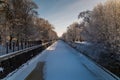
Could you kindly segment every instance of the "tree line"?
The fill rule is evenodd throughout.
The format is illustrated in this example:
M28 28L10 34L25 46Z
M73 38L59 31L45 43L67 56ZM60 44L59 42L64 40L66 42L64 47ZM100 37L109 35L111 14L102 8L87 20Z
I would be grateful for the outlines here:
M35 41L40 40L44 41L48 40L46 41L57 39L57 35L52 24L48 23L50 22L42 18L40 18L38 17L38 13L37 11L38 7L34 1L30 0L1 0L0 3L0 41L3 45L4 44L7 42L18 41L18 42L27 41Z
M79 21L79 23L74 23L69 26L68 25L67 32L62 35L64 36L62 36L64 40L69 41L73 41L71 42L78 41L85 41L93 43L105 44L103 45L106 46L111 56L112 55L119 55L120 53L120 0L109 0L104 3L101 3L94 7L95 8L91 11L84 11L80 13L78 17Z

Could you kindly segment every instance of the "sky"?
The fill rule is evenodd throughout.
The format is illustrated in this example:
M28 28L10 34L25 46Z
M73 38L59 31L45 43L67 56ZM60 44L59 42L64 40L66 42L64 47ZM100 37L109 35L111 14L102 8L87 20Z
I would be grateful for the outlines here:
M61 36L66 30L69 25L76 21L77 21L79 13L83 11L90 10L92 10L97 4L102 2L102 3L106 1L107 0L34 0L37 4L39 8L38 10L39 16L40 17L44 18L50 22L55 28L56 33L57 31L58 36Z

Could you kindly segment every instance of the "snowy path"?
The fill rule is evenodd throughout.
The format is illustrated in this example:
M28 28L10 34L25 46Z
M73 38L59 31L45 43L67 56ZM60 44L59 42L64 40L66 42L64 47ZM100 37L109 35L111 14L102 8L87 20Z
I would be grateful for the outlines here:
M44 75L45 79L46 80L117 80L115 79L103 70L94 64L94 63L84 56L76 51L65 43L61 41L59 41L55 43L49 48L46 50L49 52L47 57L46 60L46 65L44 69L45 73L44 71L45 77Z

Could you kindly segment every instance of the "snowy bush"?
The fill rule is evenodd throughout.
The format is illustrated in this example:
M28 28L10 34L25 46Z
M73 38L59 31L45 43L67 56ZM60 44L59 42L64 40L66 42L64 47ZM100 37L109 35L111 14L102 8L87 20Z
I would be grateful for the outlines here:
M101 57L102 54L105 53L107 54L108 53L106 48L102 45L98 44L94 44L85 42L84 43L82 42L80 43L70 43L68 44L73 45L71 46L77 49L77 50L88 56L97 61L99 61Z

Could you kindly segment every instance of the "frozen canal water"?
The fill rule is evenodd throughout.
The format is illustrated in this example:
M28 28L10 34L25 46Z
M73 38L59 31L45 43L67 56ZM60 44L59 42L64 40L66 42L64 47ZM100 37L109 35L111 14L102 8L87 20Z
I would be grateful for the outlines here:
M45 72L45 80L117 80L115 79L110 75L99 67L93 62L80 53L75 50L69 46L69 45L62 41L59 41L55 43L48 49L47 48L48 52L48 55L46 59L46 65L44 70Z

